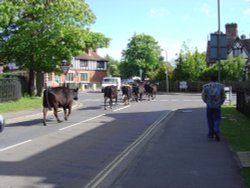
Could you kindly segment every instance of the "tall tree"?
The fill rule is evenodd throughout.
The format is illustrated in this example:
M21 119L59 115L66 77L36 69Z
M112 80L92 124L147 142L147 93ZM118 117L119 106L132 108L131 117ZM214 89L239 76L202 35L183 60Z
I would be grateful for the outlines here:
M181 51L179 57L177 61L177 65L174 71L174 79L176 80L180 80L195 81L200 80L203 74L203 70L204 72L206 68L206 59L205 61L206 56L205 53L199 53L197 49L196 50L194 53L188 50L185 51Z
M143 72L143 78L149 76L148 73L153 70L159 67L161 58L161 49L157 42L152 36L143 34L134 34L134 35L130 40L125 51L124 49L122 53L121 74L122 73L124 77L139 76L139 70L141 69Z
M90 25L95 22L95 16L94 14L84 0L9 0L0 2L0 11L4 13L0 18L0 58L9 60L10 61L14 60L16 64L29 70L29 91L30 95L34 94L34 84L35 73L39 74L42 72L46 72L59 71L58 68L62 61L62 60L71 61L72 57L77 55L87 48L104 47L108 46L110 40L103 35L103 34L90 31Z
M108 55L104 58L108 60L107 73L109 76L120 76L120 69L119 71L120 62L111 57L111 56Z
M245 70L246 61L242 56L238 56L240 57L231 58L221 61L221 81L241 81L245 79L245 77L244 79L246 73ZM218 73L218 67L217 63L206 68L205 73L204 71L203 78L204 80L208 79L210 74L213 73Z

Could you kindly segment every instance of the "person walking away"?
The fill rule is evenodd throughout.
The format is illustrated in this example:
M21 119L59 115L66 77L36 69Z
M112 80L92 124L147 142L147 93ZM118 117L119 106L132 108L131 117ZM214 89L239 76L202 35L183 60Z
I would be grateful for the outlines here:
M221 106L224 102L226 97L224 89L224 85L218 82L217 77L216 75L212 74L210 77L210 82L204 85L203 86L202 95L202 99L206 104L206 113L208 125L208 138L214 138L214 136L217 141L220 141L220 132L221 112Z

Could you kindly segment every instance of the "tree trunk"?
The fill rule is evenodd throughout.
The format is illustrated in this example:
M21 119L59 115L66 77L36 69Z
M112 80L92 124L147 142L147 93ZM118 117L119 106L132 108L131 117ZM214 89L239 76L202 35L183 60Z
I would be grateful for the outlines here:
M39 71L38 73L37 71L36 78L36 82L37 92L36 96L42 96L42 92L44 87L44 74Z
M35 94L35 74L34 70L29 70L29 78L28 89L28 93L30 96L34 96Z

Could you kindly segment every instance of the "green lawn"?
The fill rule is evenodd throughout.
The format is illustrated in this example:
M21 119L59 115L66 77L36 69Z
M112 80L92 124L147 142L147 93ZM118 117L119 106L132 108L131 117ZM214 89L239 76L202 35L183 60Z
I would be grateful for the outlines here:
M240 151L250 151L250 118L248 118L244 115L237 111L235 106L223 106L222 109L222 115L221 130L223 134L223 135L229 143L233 151L237 152ZM241 175L243 178L245 182L247 187L250 188L250 168L242 168L241 171Z
M0 105L0 113L13 112L22 110L27 109L41 107L42 105L42 98L40 97L24 97L20 99L20 100L12 102L1 102Z

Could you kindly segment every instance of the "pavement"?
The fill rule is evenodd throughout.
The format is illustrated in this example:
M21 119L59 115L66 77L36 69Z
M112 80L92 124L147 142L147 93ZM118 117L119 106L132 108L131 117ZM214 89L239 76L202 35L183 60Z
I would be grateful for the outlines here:
M240 176L240 169L241 165L236 153L231 150L226 140L222 137L220 142L207 138L207 127L204 108L193 108L195 109L177 110L171 118L164 123L153 136L152 138L145 146L142 150L110 187L119 188L184 188L241 188L245 187Z
M221 136L221 141L219 142L213 139L207 139L207 126L204 108L195 108L185 110L181 109L174 112L172 116L161 125L154 134L140 150L136 156L108 187L113 188L212 188L243 188L245 187L240 176L240 171L241 165L236 153L231 150L226 140ZM30 119L42 117L41 108L28 110L23 111L3 114L7 124L17 122L26 119Z

